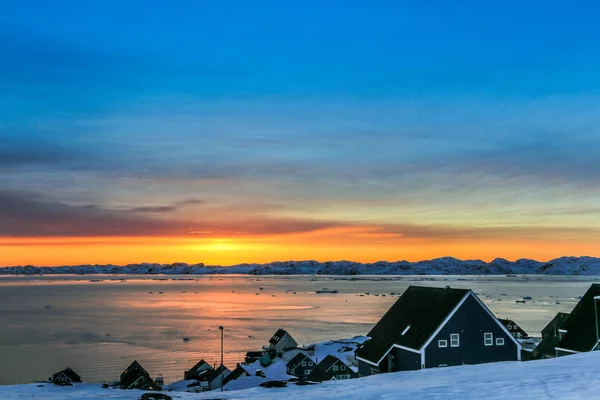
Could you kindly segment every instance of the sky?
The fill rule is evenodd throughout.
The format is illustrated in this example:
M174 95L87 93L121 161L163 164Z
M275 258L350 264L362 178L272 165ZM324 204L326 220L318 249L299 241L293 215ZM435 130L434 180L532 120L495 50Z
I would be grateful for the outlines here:
M306 1L294 3L258 1L40 1L4 1L0 21L0 265L177 262L221 264L283 260L418 260L446 256L468 259L531 258L547 260L564 255L600 255L600 24L600 4L541 1L518 2L442 1Z

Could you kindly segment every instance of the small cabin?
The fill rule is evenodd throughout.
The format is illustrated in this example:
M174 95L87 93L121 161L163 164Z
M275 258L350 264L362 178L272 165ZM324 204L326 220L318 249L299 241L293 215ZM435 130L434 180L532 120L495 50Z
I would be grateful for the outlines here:
M314 362L311 358L306 355L302 353L297 353L286 365L286 373L289 375L295 376L299 378L306 378L312 373L316 366Z
M321 382L331 380L339 380L355 378L358 376L351 368L338 358L332 355L327 355L316 367L308 377L308 380L312 381Z
M190 380L194 379L198 380L202 375L207 373L207 371L211 371L215 369L212 366L202 359L191 368L184 372L184 380Z
M122 389L130 389L153 390L161 390L161 387L152 379L147 371L136 361L135 361L121 374L119 386Z
M69 367L52 375L49 379L50 382L60 385L63 385L82 382L81 377L72 369Z
M542 340L533 351L533 359L544 359L556 357L556 346L561 340L559 331L564 323L570 315L569 313L560 312L541 330Z
M287 331L282 328L279 328L269 341L269 349L274 351L277 357L281 357L283 353L286 349L296 348L298 344L295 340Z
M521 326L516 323L512 320L508 319L499 319L500 321L513 336L517 339L525 339L529 337L529 336L521 327Z
M379 373L414 370L455 365L488 363L502 361L520 361L522 346L517 340L477 296L473 291L466 289L443 288L410 286L386 313L367 335L370 339L357 349L355 354L358 361L360 376L366 376Z

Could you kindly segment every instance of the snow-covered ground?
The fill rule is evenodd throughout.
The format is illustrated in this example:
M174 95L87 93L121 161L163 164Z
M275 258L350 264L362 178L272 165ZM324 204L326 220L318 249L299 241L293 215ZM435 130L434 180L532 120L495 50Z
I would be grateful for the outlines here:
M415 262L401 261L391 262L383 261L372 263L362 263L347 261L318 262L314 261L295 261L275 262L264 264L241 264L227 267L180 263L162 264L143 263L123 266L107 265L89 265L46 267L23 266L9 267L0 267L0 274L22 274L26 275L49 274L234 274L279 275L317 274L334 275L472 275L495 274L536 274L559 275L600 275L600 258L588 257L561 257L545 263L529 259L520 259L514 262L498 258L489 263L479 260L461 260L450 257L444 257L431 260Z
M362 399L366 400L409 399L459 399L463 400L530 399L600 399L600 353L588 353L554 359L526 362L512 362L444 368L380 375L357 379L340 381L332 381L317 385L271 389L257 388L247 390L196 394L169 392L173 399L203 399L274 400L284 398L288 400L323 399ZM77 399L84 400L98 399L119 400L139 399L142 392L102 389L99 385L79 384L73 387L58 387L48 384L32 385L0 386L0 398L7 400L42 399L49 400Z

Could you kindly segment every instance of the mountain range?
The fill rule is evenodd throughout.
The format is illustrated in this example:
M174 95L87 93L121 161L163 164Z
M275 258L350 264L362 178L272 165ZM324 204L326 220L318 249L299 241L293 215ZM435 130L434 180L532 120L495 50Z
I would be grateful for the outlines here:
M515 274L574 275L600 275L600 258L581 256L583 257L560 257L547 262L525 259L513 261L497 258L490 262L478 260L462 260L450 257L443 257L425 261L411 262L406 261L363 263L348 261L334 261L320 262L311 260L301 261L281 261L262 264L241 264L230 266L179 263L165 264L148 263L132 264L121 266L109 264L105 265L86 265L46 267L24 266L0 267L0 275L77 274L239 274L262 275L292 275L309 274L332 275L462 275Z

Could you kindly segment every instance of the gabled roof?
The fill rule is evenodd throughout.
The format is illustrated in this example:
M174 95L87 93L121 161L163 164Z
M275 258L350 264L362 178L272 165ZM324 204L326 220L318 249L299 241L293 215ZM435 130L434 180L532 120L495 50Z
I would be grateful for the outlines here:
M329 379L328 371L336 364L340 364L347 365L338 358L330 354L329 354L317 365L308 378L310 380L320 381Z
M372 338L356 351L358 357L377 363L394 344L411 349L418 352L460 302L469 294L470 290L465 289L441 288L410 286L404 293L392 306L366 336Z
M57 379L60 375L64 374L67 378L73 382L82 382L81 378L74 370L69 367L52 375L52 380L53 380Z
M498 318L500 322L501 322L503 326L508 327L508 325L512 325L514 330L516 326L516 330L520 332L526 336L528 336L528 335L520 325L520 324L515 323L514 320Z
M231 381L234 380L238 379L239 377L249 375L249 373L240 365L239 365L225 377L223 381L223 386L224 386Z
M277 331L271 338L268 342L274 345L278 344L279 342L287 333L288 332L281 328L277 330Z
M211 370L214 369L210 364L206 362L202 359L192 367L189 371L195 371L204 365L207 365Z
M562 324L567 320L570 314L569 313L559 312L541 331L543 337L545 335L558 336L558 329L561 329Z
M303 353L300 352L295 356L286 364L286 368L290 368L293 369L297 367L300 363L306 359L312 361L310 358Z
M215 369L211 370L213 371L209 371L202 377L206 377L205 379L209 382L211 382L221 375L221 371L223 371L223 376L224 378L228 376L231 373L229 369L223 365L221 365Z
M144 375L150 376L149 375L149 373L141 366L142 365L135 360L130 364L130 365L121 375L121 380L122 380L128 375L134 372L138 372Z
M582 352L591 351L596 344L597 340L596 329L597 317L595 313L595 302L594 297L600 296L600 284L592 284L588 290L572 311L569 316L559 329L568 331L565 335L555 347L578 352ZM600 322L600 316L597 321Z
M144 389L161 389L150 376L148 372L135 360L121 375L120 383L120 387L123 389L137 388Z

